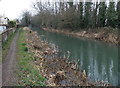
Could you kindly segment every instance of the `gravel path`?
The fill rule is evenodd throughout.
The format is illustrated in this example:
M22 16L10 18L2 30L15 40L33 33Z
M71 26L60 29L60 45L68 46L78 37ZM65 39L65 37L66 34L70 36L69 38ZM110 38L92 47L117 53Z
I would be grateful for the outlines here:
M15 73L16 65L16 57L15 59L16 51L16 44L19 34L20 33L17 33L14 38L11 44L10 48L8 52L8 55L7 55L5 60L2 66L2 86L14 86L17 82L17 78Z

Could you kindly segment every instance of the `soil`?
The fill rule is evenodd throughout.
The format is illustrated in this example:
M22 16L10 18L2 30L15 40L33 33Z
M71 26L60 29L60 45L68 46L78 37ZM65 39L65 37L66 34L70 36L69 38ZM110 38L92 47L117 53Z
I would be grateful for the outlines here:
M16 56L15 58L16 54L16 43L19 35L18 31L14 38L10 46L10 48L4 62L3 61L2 68L2 86L15 86L17 83L17 78L15 73L16 65Z

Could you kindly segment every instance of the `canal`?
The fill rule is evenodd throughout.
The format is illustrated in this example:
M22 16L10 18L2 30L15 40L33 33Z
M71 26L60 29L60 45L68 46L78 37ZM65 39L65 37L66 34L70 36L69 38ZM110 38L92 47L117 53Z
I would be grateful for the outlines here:
M6 28L6 26L0 26L0 32L4 31Z
M118 85L118 46L117 46L113 44L109 44L104 42L81 38L80 38L69 36L64 35L41 30L37 30L38 34L40 35L43 40L48 41L48 42L56 45L57 47L58 45L59 50L65 53L69 51L70 53L70 60L78 63L79 66L81 70L85 70L88 76L89 80L94 81L103 81L111 83L113 85Z

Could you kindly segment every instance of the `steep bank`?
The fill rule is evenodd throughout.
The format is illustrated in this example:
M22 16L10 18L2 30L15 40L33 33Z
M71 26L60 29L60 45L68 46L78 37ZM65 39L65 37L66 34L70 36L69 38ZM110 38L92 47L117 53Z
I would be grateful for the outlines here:
M100 85L105 86L111 85L106 83L100 82L90 82L87 77L87 75L85 71L81 71L78 67L76 63L72 62L68 62L67 56L65 57L58 57L59 53L59 51L58 51L47 43L47 42L41 40L37 34L38 33L34 32L28 28L26 28L27 36L28 36L27 39L28 48L29 52L33 53L33 57L35 61L32 63L34 63L36 68L39 70L40 74L46 78L47 79L46 84L48 86L96 86Z
M90 31L77 31L77 32L66 30L53 29L47 28L42 28L45 30L52 32L61 33L62 34L74 36L79 37L84 37L85 38L98 40L110 43L117 44L115 45L120 44L119 40L120 42L120 36L115 28L115 30L112 30L114 29L107 27L109 28L99 28L98 30ZM111 30L113 31L110 31Z

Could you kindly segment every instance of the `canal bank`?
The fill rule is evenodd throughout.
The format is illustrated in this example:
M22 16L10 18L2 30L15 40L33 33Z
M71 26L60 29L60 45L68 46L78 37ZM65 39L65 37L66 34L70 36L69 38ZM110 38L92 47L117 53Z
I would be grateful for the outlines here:
M105 86L111 85L107 83L109 82L95 81L93 82L89 80L85 70L80 70L76 62L71 62L68 60L69 56L67 55L63 55L62 57L58 57L60 56L64 53L59 53L58 49L57 49L46 41L41 40L41 37L37 36L40 35L36 32L33 32L33 31L27 28L26 30L28 31L27 34L27 41L26 41L28 45L27 44L28 50L28 52L34 53L32 55L35 61L31 64L35 64L34 67L35 67L39 70L40 74L46 78L47 79L46 84L48 86L77 86L75 85L82 86L96 86L100 85Z
M37 31L38 35L40 36L42 40L46 41L50 44L54 46L54 45L57 46L58 50L62 52L66 55L69 55L67 54L68 50L70 52L69 59L71 61L73 61L77 63L79 67L83 70L85 69L85 70L87 74L89 79L93 81L102 80L106 82L108 82L114 85L118 85L118 46L114 44L98 41L91 39L82 38L78 37L63 35L59 33L50 32L48 31L43 31L45 30L34 28L36 29L32 29L36 31Z
M117 29L116 29L109 27L105 27L103 28L93 29L93 31L88 31L90 30L84 31L86 30L82 31L84 30L78 31L74 31L66 30L62 29L64 30L58 29L44 28L42 28L42 29L47 31L59 33L63 34L68 35L79 37L83 37L84 38L97 40L106 42L111 43L118 45L120 42L119 43L120 39L120 36Z

